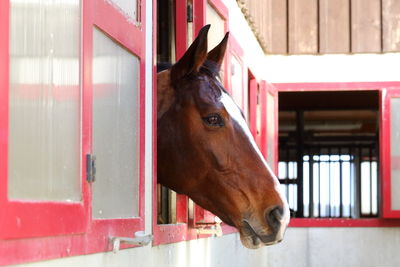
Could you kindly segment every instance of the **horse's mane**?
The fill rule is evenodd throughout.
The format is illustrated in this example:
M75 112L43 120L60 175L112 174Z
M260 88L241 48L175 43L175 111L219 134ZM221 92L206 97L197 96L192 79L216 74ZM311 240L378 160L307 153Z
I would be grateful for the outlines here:
M201 70L211 75L212 76L220 77L219 72L220 74L220 66L215 62L208 60L206 60L203 64L201 68Z

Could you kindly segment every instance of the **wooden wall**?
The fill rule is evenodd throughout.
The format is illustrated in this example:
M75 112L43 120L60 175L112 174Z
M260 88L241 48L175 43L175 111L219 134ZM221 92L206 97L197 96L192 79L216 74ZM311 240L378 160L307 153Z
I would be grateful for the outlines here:
M341 53L367 53L400 52L400 0L236 0L265 52L273 54L318 54Z

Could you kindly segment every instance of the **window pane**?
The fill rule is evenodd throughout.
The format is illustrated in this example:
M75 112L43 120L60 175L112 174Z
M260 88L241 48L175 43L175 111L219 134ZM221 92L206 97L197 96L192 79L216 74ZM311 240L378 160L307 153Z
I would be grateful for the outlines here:
M93 185L93 218L129 218L138 216L138 192L139 168L139 59L130 53L97 29L94 29L93 44L93 151L96 156L96 163L97 169L96 180Z
M137 13L137 0L111 0L111 2L112 2L117 6L126 14L136 22L138 14Z
M232 71L231 75L232 93L232 97L237 105L242 109L240 110L245 110L243 98L244 89L243 86L243 71L241 63L237 60L235 56L231 56L231 67Z
M399 191L400 185L400 130L399 132L400 126L400 98L392 98L391 101L391 113L390 111L391 117L391 201L393 210L400 210L400 195Z
M9 150L8 173L9 177L8 194L11 199L36 200L60 200L77 201L81 199L80 191L80 95L79 62L80 40L80 4L78 0L52 1L11 0L10 18L10 85L9 108Z

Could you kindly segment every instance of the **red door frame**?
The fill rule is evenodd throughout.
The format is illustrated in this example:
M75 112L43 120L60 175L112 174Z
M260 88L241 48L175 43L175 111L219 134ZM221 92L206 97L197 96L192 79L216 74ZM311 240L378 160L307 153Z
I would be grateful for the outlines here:
M86 0L81 2L82 19L81 23L82 31L81 65L82 103L83 110L81 115L82 123L82 172L82 188L83 202L79 204L49 203L41 204L20 202L15 206L10 205L6 198L7 190L7 178L5 168L0 168L0 204L1 224L0 231L13 231L6 235L7 239L0 239L0 265L5 265L44 260L69 256L109 251L113 248L108 237L119 236L133 237L134 231L144 230L144 151L145 137L144 133L145 125L145 71L144 67L145 57L145 22L138 26L133 24L111 4L103 0ZM91 220L91 186L86 183L85 155L92 151L91 137L92 89L92 35L94 26L98 27L138 57L140 62L140 143L139 218L129 219L101 220ZM0 67L0 101L4 101L0 107L0 164L7 166L8 101L9 65L9 1L0 1ZM28 213L39 212L33 216L41 217L32 219L21 232L16 226L16 221L12 222L9 218L22 210ZM145 1L141 0L140 17L143 23L145 20ZM14 213L5 214L4 211L10 212L10 207L15 208ZM37 236L37 238L22 239L29 236ZM43 214L43 208L51 208ZM80 210L79 212L74 211L77 205ZM10 206L3 209L5 203ZM11 237L19 237L16 239L8 239ZM124 244L122 248L128 247ZM40 208L32 207L36 205Z
M193 0L193 24L194 22L193 41L203 26L207 24L206 13L207 3L211 5L214 9L221 17L225 22L224 28L225 32L229 32L229 14L228 9L222 1L223 0ZM224 80L223 82L226 87L230 88L230 79L227 77L230 75L224 75ZM229 56L225 56L224 64L224 68L228 74ZM208 49L212 49L210 46Z
M391 201L392 189L392 179L391 169L394 164L398 165L398 162L394 163L391 158L391 149L392 145L383 145L379 147L382 159L382 166L381 171L382 181L383 201L383 216L387 218L400 218L400 210L393 210ZM381 98L382 114L381 118L382 128L382 133L380 136L380 140L381 144L390 143L391 137L391 102L390 100L394 97L400 98L400 87L395 88L389 88L381 90Z
M84 25L85 36L91 36L90 40L92 40L93 30L93 25L104 32L126 49L139 58L140 62L140 129L139 133L140 137L139 190L139 217L130 219L110 219L92 220L91 231L95 232L99 235L124 236L132 236L132 233L144 229L144 169L145 147L145 48L145 23L141 23L139 27L131 23L120 11L107 1L99 0L95 0L94 5L94 13L92 17L93 20ZM145 1L141 1L139 18L145 22ZM88 94L91 102L92 87L89 87ZM89 51L83 51L92 54L92 49ZM91 146L90 151L93 151Z
M267 160L267 129L268 125L267 118L267 99L268 89L265 80L260 81L260 96L261 116L261 130L259 138L259 148L263 155L266 160ZM269 167L273 168L273 165Z
M153 85L154 86L153 99L153 130L155 134L153 136L153 160L154 164L153 189L153 214L152 218L153 232L154 237L153 242L153 246L177 242L196 238L197 236L195 230L188 227L188 200L187 196L178 194L176 196L176 216L177 224L157 224L157 176L157 123L157 94L156 63L155 61ZM176 62L184 54L187 48L187 0L175 0L175 44ZM156 12L153 12L153 57L156 61L157 55L157 16ZM153 11L157 10L157 0L153 0Z
M254 138L256 139L257 135L257 123L256 118L257 114L256 110L257 104L257 92L258 86L259 86L257 81L255 78L251 78L249 81L249 116L250 126L250 130Z
M208 237L209 235L199 236L195 227L196 222L201 221L211 221L215 217L211 213L195 205L194 210L194 220L189 225L188 210L188 200L187 196L177 194L176 207L177 224L157 224L157 177L156 173L157 169L156 157L157 149L157 139L155 134L153 140L154 173L153 192L153 231L154 237L153 244L154 246L182 241L195 239L201 237ZM184 54L187 48L187 11L186 7L187 5L187 0L175 0L175 26L176 54L177 60ZM200 30L206 23L206 8L207 0L193 0L193 40ZM208 1L225 20L225 30L228 31L228 10L221 0L210 0ZM153 31L153 56L155 59L157 54L156 47L156 41L157 33ZM153 128L156 132L157 116L156 118L157 109L156 105L157 101L154 100L153 109L155 114L153 118L154 121ZM223 225L223 233L230 233L234 231L234 228ZM154 99L156 100L157 91L156 76L154 79ZM153 17L154 29L156 29L157 21L157 16L153 13ZM156 10L157 1L153 0L153 10ZM225 60L225 64L228 65L228 60ZM226 77L225 84L228 84Z
M382 186L381 189L382 203L381 208L384 213L383 217L363 219L352 219L336 218L320 219L314 218L309 219L295 218L291 219L289 226L294 227L396 227L400 226L400 216L395 219L389 219L385 218L387 214L389 204L387 200L388 194L390 197L390 188L387 182L390 177L390 156L387 151L383 152L384 147L390 147L390 139L387 135L390 130L390 124L386 121L390 115L390 113L386 111L388 98L381 93L390 90L400 90L400 82L328 82L325 83L274 83L275 88L280 92L319 91L365 91L374 90L379 91L381 96L380 109L384 113L380 115L380 132L384 134L380 134L380 151L381 155L380 162L381 170L380 168Z
M207 8L207 4L210 4L219 15L224 21L224 29L227 33L229 29L229 15L228 10L221 0L193 0L194 19L194 25L193 40L195 39L198 33L203 26L207 24L206 12ZM201 223L215 223L215 215L208 211L202 208L196 204L194 204L194 216L193 221L191 226L196 228L196 224ZM230 88L230 81L228 65L230 61L230 56L225 55L224 66L225 73L223 82L226 87ZM231 228L226 227L224 233L231 232ZM212 49L210 46L208 49Z
M278 129L279 125L278 120L278 110L279 112L278 103L278 92L274 85L264 80L260 82L265 91L265 99L264 110L267 111L268 109L268 105L267 96L270 95L274 98L274 114L272 123L268 118L267 112L265 112L263 120L265 124L264 128L264 132L262 140L264 140L264 144L263 146L264 152L263 152L267 160L269 140L268 137L268 128L271 123L275 124L274 125L274 131L272 139L273 141L273 152L274 161L273 166L270 166L273 171L277 174L278 168Z

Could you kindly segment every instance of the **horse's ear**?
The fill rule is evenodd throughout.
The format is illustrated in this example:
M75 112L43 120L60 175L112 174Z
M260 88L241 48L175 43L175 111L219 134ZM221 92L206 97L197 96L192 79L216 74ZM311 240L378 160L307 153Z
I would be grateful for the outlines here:
M183 77L184 75L195 72L198 72L200 68L203 64L206 59L207 55L207 41L208 43L207 37L210 25L206 25L200 30L198 35L189 48L177 63L172 66L171 73L171 78L173 82Z
M207 56L207 60L213 61L213 62L217 63L218 67L221 67L221 65L223 61L227 46L229 34L229 32L227 32L221 42L214 48L209 52Z

